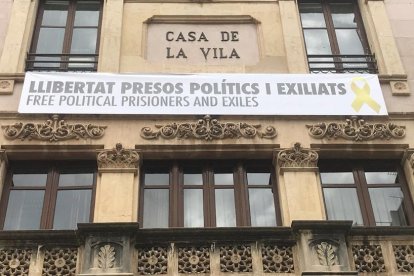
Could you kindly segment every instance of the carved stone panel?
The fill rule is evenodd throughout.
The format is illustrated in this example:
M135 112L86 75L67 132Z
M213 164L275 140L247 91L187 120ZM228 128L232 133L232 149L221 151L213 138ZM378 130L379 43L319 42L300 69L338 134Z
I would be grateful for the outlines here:
M282 168L289 168L310 167L317 167L318 155L316 151L309 149L303 148L300 143L294 143L294 147L280 151L277 158L278 166Z
M168 260L167 255L167 248L159 247L153 247L149 248L142 248L138 249L138 273L143 275L167 274Z
M240 245L238 246L224 246L220 247L220 272L251 272L253 271L252 267L252 263L251 246Z
M54 275L61 276L72 276L76 275L76 271L77 255L78 253L77 248L54 248L50 249L46 249L45 254L42 272L44 276L50 276Z
M210 254L209 247L184 247L178 249L178 273L210 273Z
M394 245L393 248L396 264L397 264L398 272L414 272L414 245Z
M31 254L31 249L0 249L0 275L6 275L15 276L20 275L28 275L29 271L30 262Z
M264 245L261 249L262 255L263 272L267 273L294 273L293 251L291 246L277 245Z
M384 260L382 252L380 245L352 245L352 251L354 259L356 270L359 272L386 272Z
M117 143L114 149L106 150L102 150L98 152L97 160L99 168L137 168L139 161L139 154L135 150L131 149L124 149L121 143Z

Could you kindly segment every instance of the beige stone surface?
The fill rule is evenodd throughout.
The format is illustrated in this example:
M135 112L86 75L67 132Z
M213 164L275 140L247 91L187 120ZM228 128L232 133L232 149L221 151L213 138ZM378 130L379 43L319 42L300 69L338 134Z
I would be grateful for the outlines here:
M0 0L0 49L0 57L3 49L3 46L6 35L8 25L13 1L11 0Z
M133 222L137 221L138 185L136 177L134 173L104 172L102 172L97 182L94 216L93 222Z

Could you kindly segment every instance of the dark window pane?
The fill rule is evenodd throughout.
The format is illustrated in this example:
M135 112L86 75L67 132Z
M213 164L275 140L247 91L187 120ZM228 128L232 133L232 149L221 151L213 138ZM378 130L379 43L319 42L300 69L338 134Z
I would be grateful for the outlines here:
M329 40L328 35L326 30L304 30L304 34L307 51L308 55L330 55L332 54Z
M324 27L326 26L321 4L319 3L301 3L299 6L302 25L304 28L317 27Z
M193 174L185 173L184 176L184 185L203 185L203 183L202 174Z
M13 185L14 187L35 186L39 186L43 187L46 185L47 175L48 174L13 174Z
M42 19L42 26L48 25L49 26L66 26L68 6L68 1L46 1L46 2L44 6L44 11Z
M232 185L234 184L233 173L215 173L214 176L214 184L217 185Z
M40 31L36 51L37 54L61 54L62 52L64 37L65 29L63 28L46 28L44 27L40 29Z
M397 172L365 172L365 174L366 180L368 184L394 184L398 183L398 179L397 176L398 176Z
M94 29L89 29L84 28L80 29L74 29L73 32L71 48L70 53L73 54L95 54L97 37L97 29L93 28Z
M347 30L341 29L335 31L341 55L342 54L343 55L347 54L360 55L364 54L364 50L362 44L361 39L356 29L351 29Z
M75 16L74 26L98 26L99 20L99 15L100 3L95 1L83 1L77 3L77 8Z
M145 176L145 184L146 186L157 185L169 185L169 174L167 173L146 173Z
M375 218L375 222L377 226L402 226L407 225L403 208L402 204L403 200L403 194L400 188L370 188L369 192Z
M353 3L331 3L330 6L332 15L332 19L335 27L347 27L356 28L357 26L354 11L354 7Z
M352 220L355 225L363 225L363 221L360 206L358 200L356 189L352 188L323 188L325 203L327 214L329 220Z
M184 192L184 227L204 227L203 202L203 190L199 189L185 189Z
M165 189L145 189L144 192L144 201L143 228L163 228L168 227L169 221L169 190Z
M66 190L64 191L59 191L57 195L54 219L53 229L74 229L77 227L77 223L82 223L89 222L90 209L91 199L91 190Z
M250 188L249 191L249 198L251 221L251 226L276 226L276 219L274 203L273 194L270 189L254 189Z
M353 173L351 172L330 172L326 173L320 173L321 179L322 184L354 184L354 180Z
M61 173L59 177L59 186L92 186L93 184L93 173L81 173L71 174Z
M4 226L3 230L35 230L40 228L40 222L43 205L44 191L34 191L12 190L10 193L9 198Z
M234 191L231 189L215 189L216 219L216 227L232 227L236 226L236 215L235 210Z
M249 173L251 172L247 173L248 185L269 185L270 183L270 173Z

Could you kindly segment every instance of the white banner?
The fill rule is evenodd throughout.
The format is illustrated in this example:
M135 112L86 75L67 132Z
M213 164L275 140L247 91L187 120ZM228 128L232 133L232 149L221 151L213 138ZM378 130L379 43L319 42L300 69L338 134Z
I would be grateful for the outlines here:
M360 74L209 74L141 75L94 73L26 73L26 74L18 112L23 113L77 114L174 114L245 115L388 115L377 75Z

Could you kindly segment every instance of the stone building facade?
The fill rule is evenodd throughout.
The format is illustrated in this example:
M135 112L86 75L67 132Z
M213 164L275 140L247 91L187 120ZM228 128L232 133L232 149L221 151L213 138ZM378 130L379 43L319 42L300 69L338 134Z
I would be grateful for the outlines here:
M414 95L414 31L414 4L412 0L260 0L256 1L236 0L104 0L0 0L0 199L0 275L182 275L187 274L222 275L411 275L414 270ZM41 107L19 112L19 105L29 89L29 72L51 81L74 71L83 76L106 78L184 76L192 75L197 80L209 73L226 78L233 74L238 78L295 75L304 77L331 74L340 79L343 73L374 74L377 78L388 112L380 116L337 115L330 105L309 104L316 110L330 110L313 116L303 111L282 115L275 110L273 114L186 112L181 108L168 113L156 107L146 114L88 112L87 107L79 108L80 112L43 112ZM36 101L42 107L49 99L43 96ZM361 103L368 105L369 91ZM298 104L293 110L308 109Z

